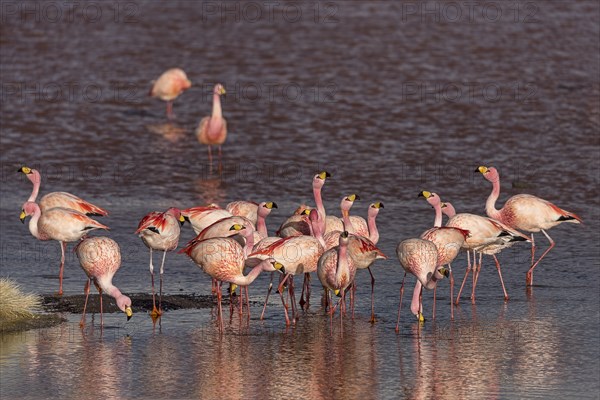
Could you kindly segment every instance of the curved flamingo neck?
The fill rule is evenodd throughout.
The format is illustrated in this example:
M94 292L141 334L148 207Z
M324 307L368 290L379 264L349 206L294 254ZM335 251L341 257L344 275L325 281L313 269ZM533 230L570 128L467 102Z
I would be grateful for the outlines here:
M262 237L267 237L268 235L266 224L266 220L264 216L259 214L258 214L257 218L257 222L256 227L257 225L257 231L261 236Z
M35 201L39 193L39 191L41 184L41 177L38 171L34 169L34 173L30 175L28 175L29 180L33 183L33 189L28 201L32 202L36 202Z
M497 210L495 206L496 201L499 197L500 191L500 181L499 176L492 182L493 188L486 202L486 212L489 217L496 219L501 221L501 211Z
M246 258L252 251L254 244L254 231L252 230L248 230L249 234L244 236L246 243L244 247L244 257Z
M309 225L311 230L311 235L315 237L324 249L327 247L325 241L323 237L323 232L319 224L319 221L315 221L311 220Z
M222 118L222 111L220 97L217 93L213 94L213 102L212 117L215 118Z
M420 301L419 301L422 288L422 286L421 282L417 279L414 290L411 302L411 311L415 316L420 310Z
M250 272L245 276L242 275L234 277L231 282L239 286L247 286L251 284L258 276L264 269L270 265L270 260L272 259L268 259L260 262L259 264L252 268Z
M102 291L114 298L116 300L123 295L117 287L112 284L112 275L109 277L104 277L95 279L102 290Z
M316 207L319 214L319 223L323 232L324 232L326 228L325 223L326 225L326 213L322 198L321 189L323 188L319 187L313 187L313 191Z
M336 274L336 280L338 283L341 279L342 274L346 273L349 277L349 267L347 255L347 243L340 243L338 250L338 254ZM344 288L339 288L342 289Z
M435 214L434 227L441 227L442 223L442 213L441 204L439 203L434 204Z
M369 238L373 244L377 244L377 243L379 239L379 235L378 230L376 224L376 215L369 215L368 218L367 225L368 223Z
M40 240L48 240L47 235L41 233L38 228L38 223L41 216L41 211L38 205L36 204L35 210L29 222L29 230L31 234L35 237Z

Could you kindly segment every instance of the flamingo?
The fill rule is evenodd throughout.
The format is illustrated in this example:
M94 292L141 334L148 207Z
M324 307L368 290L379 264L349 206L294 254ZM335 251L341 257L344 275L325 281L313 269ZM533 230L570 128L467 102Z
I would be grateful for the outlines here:
M180 235L180 226L184 223L185 219L178 208L170 208L164 212L152 212L146 215L139 223L135 234L139 235L143 242L150 249L150 261L149 266L152 284L153 308L151 315L155 318L162 314L162 292L164 265L167 251L174 251L177 247ZM156 308L155 300L154 273L152 250L163 251L163 255L160 270L159 308Z
M311 211L311 207L310 207L302 203L287 220L283 223L277 231L276 234L282 238L292 236L311 235L311 228L309 223L306 218L306 213Z
M228 282L234 285L245 287L251 284L262 271L270 272L278 270L282 272L286 272L284 266L271 258L263 260L252 268L252 270L244 277L243 270L246 258L244 249L236 239L228 237L220 237L201 240L194 239L184 248L180 252L188 255L196 264L200 268L212 278L217 281L218 319L220 332L223 331L221 300L221 286L222 282ZM238 225L234 225L229 229L235 233L243 233L247 237L252 235L252 231L248 231L244 226ZM233 286L231 291L235 290L235 286Z
M352 194L343 198L340 204L342 218L331 216L326 216L326 224L325 235L330 232L337 231L341 232L345 230L349 233L353 233L357 232L353 224L353 220L349 217L349 211L356 200L360 200L359 196L355 194ZM366 233L362 229L363 236L368 236L368 228Z
M244 233L244 237L245 241L244 250L246 256L252 252L253 247L261 238L254 228L252 223L246 218L238 216L233 216L231 217L225 218L218 221L207 227L197 235L194 240L198 241L210 238L226 237L231 236L232 233L230 227L236 225L243 226L245 230Z
M59 207L71 209L78 211L89 216L104 216L109 215L107 211L72 194L65 192L51 192L42 197L38 204L42 212L42 213L50 208ZM33 190L27 202L35 202L38 195L41 183L41 176L38 170L24 166L17 171L24 173L27 178L33 183Z
M396 249L397 255L401 265L405 271L400 290L400 298L396 330L397 334L399 332L400 312L401 310L405 279L407 273L413 274L417 279L411 303L411 311L421 323L424 319L422 312L422 288L431 289L435 288L438 280L447 275L448 271L443 267L437 269L438 252L435 244L427 240L414 238L405 240L399 243Z
M220 220L226 218L233 216L230 212L222 209L216 205L210 205L206 206L194 207L181 210L181 214L188 219L195 233L198 234L207 227Z
M128 320L132 317L133 313L131 306L131 299L121 293L119 289L112 284L112 278L119 269L121 265L121 254L118 244L113 240L107 237L95 237L93 238L86 238L79 242L75 249L78 258L81 266L88 278L84 290L86 296L80 326L83 327L85 323L85 315L91 283L95 284L100 296L100 305L101 325L103 325L102 293L105 292L116 300L118 308L126 314Z
M466 239L469 235L468 231L459 228L449 227L442 227L442 211L441 200L437 194L426 191L422 191L417 195L424 198L435 208L435 216L434 227L424 232L419 238L435 243L438 253L437 267L447 265L450 279L450 293L451 319L453 319L453 296L454 280L452 272L451 263L457 256ZM434 307L435 303L436 287L434 290ZM435 308L432 315L435 320Z
M494 259L502 286L505 300L506 302L509 298L502 279L500 264L496 256L497 253L519 241L530 241L527 236L494 219L466 213L456 214L451 203L446 202L442 204L442 212L450 218L445 226L459 228L469 231L469 235L462 247L467 251L467 269L456 300L455 304L459 303L461 293L471 268L469 251L473 251L473 285L471 298L473 303L475 302L475 289L477 281L478 273L481 268L482 254L491 255ZM476 252L480 253L479 265L477 264L476 257Z
M29 229L31 234L39 240L43 241L50 240L54 240L59 241L61 248L61 261L59 271L59 289L58 294L60 297L63 293L62 287L65 257L66 243L78 241L90 231L97 229L109 229L108 227L75 210L65 208L57 207L49 209L42 213L38 203L28 201L23 204L20 219L23 224L26 217L31 216L29 223Z
M233 215L236 216L242 216L246 218L252 222L256 226L258 218L257 212L259 207L259 204L255 202L241 200L228 203L225 209Z
M162 100L167 102L167 116L169 120L173 119L175 117L172 111L172 103L181 93L191 87L191 82L187 77L186 73L181 68L173 68L166 71L154 82L149 94L152 97L157 97Z
M199 142L208 146L208 153L209 163L212 169L212 158L211 145L218 145L219 169L221 169L221 160L222 154L221 145L225 142L227 134L227 124L222 115L220 96L226 94L226 91L222 84L218 84L214 86L213 95L212 115L202 118L196 131L196 135Z
M356 267L352 258L348 256L349 232L345 231L340 234L338 246L324 252L321 256L318 261L317 271L318 277L326 293L327 299L329 299L329 290L333 291L335 295L341 295L340 318L341 327L343 322L343 314L345 311L345 291L355 279ZM332 317L336 307L330 307L330 316Z
M496 219L515 229L530 232L531 250L531 266L526 275L526 286L533 286L533 270L555 245L554 240L545 231L563 222L582 223L582 219L574 213L564 210L546 200L527 194L520 194L510 197L499 211L495 206L500 193L500 179L498 171L493 167L480 166L476 171L480 172L486 180L492 182L493 188L486 202L486 212L489 217ZM535 262L535 244L532 233L540 231L543 233L550 242L550 246Z

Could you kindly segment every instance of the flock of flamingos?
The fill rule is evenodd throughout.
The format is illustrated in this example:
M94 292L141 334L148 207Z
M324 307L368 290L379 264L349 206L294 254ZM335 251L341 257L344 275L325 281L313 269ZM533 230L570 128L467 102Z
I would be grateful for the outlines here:
M221 284L229 282L231 295L240 286L239 313L244 311L244 291L248 309L248 287L262 271L272 273L262 318L271 292L274 272L280 277L277 291L284 306L286 325L295 322L299 315L294 289L294 275L304 276L299 305L302 310L309 307L311 273L316 272L325 293L325 307L331 317L339 307L341 322L346 309L346 295L350 295L350 308L354 308L355 276L357 269L367 269L371 276L371 322L375 322L374 307L374 279L370 266L378 259L387 258L377 246L379 235L375 220L383 204L377 201L369 205L367 220L350 214L351 206L359 197L354 194L344 197L340 202L341 218L326 214L321 192L329 173L324 171L314 175L312 182L315 206L300 205L272 237L267 233L266 218L277 205L273 202L234 201L224 208L214 204L181 210L173 207L163 212L151 212L140 221L136 232L150 251L149 269L152 281L153 309L151 315L156 318L162 314L163 275L166 253L177 249L182 224L189 221L197 236L178 251L190 257L213 281L213 292L217 298L219 331L223 331ZM472 271L472 288L471 301L475 302L475 291L483 255L491 255L494 259L506 301L508 297L503 281L497 253L519 241L531 242L531 264L526 276L526 285L533 285L533 270L556 244L545 231L563 222L582 223L582 218L534 195L520 194L509 198L501 209L495 208L500 192L500 177L496 168L480 166L477 170L493 187L486 203L487 217L464 213L456 213L451 204L442 202L438 194L425 191L419 193L435 210L434 225L419 237L401 241L396 248L398 259L405 272L400 289L397 328L398 332L406 272L414 275L417 279L411 302L411 313L424 322L421 299L423 287L434 290L433 315L435 319L435 289L438 281L446 276L450 278L451 314L453 318L453 302L458 302L468 276ZM81 323L83 327L91 283L99 290L102 322L102 292L115 299L118 307L130 318L133 314L131 300L112 284L112 279L122 263L118 243L107 237L87 237L89 231L109 228L90 217L108 215L107 211L70 193L54 192L45 195L36 203L41 183L40 171L23 166L20 170L33 184L32 194L22 207L20 218L22 222L29 216L29 231L39 240L55 240L60 243L62 252L59 275L59 295L61 295L66 243L77 242L76 254L88 278L84 288L86 296ZM221 148L227 133L219 98L226 91L219 83L214 90L212 116L202 119L197 131L198 141L208 145L209 159L212 165L211 145L218 145L220 164ZM181 69L170 69L155 82L150 94L167 102L167 117L172 118L172 101L192 84ZM451 263L462 249L467 253L467 269L458 294L454 300ZM159 299L157 308L154 280L153 250L163 251L159 273ZM541 231L551 245L536 260L533 233ZM331 294L340 297L336 304L332 303ZM442 226L443 213L450 219ZM291 317L285 294L287 288Z

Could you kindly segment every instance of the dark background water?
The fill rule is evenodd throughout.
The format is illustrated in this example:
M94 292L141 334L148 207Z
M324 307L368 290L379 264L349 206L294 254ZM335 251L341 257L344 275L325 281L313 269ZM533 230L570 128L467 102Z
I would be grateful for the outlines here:
M313 278L313 306L297 327L285 331L280 303L273 301L265 321L258 321L259 307L253 307L250 328L240 327L235 317L220 339L209 310L184 310L165 313L160 333L143 312L126 325L122 315L108 315L103 336L96 329L78 330L76 314L59 328L2 337L0 394L9 397L285 397L473 397L599 397L599 241L600 9L596 1L468 2L280 2L267 7L261 2L2 2L0 28L1 106L1 271L29 290L48 294L57 290L58 243L35 241L18 219L21 204L29 196L31 185L17 170L22 164L40 169L43 176L41 194L66 190L108 209L111 216L102 220L123 249L123 266L113 281L126 293L149 292L148 250L133 233L139 220L149 211L242 199L276 201L280 208L269 217L268 226L272 233L300 202L312 202L311 177L323 168L334 174L322 190L328 212L336 215L341 196L356 192L363 198L352 211L365 217L368 202L384 201L378 221L381 233L380 246L390 259L375 265L377 325L369 325L369 277L359 272L357 317L332 333L318 302L319 286ZM417 236L433 223L433 210L416 194L423 189L437 192L460 211L481 213L492 186L473 170L480 165L495 165L503 177L500 202L517 193L533 193L582 216L584 226L565 224L548 232L558 243L536 271L534 288L527 294L524 283L530 249L525 244L500 254L510 302L504 303L493 263L485 259L475 307L466 298L450 322L446 281L439 287L437 319L419 328L405 307L400 336L393 333L402 271L394 253L398 241ZM198 144L192 132L202 117L210 113L211 89L219 81L228 89L222 105L229 125L222 175L209 172L205 148ZM164 289L169 293L210 293L210 280L183 255L168 254ZM151 80L173 65L185 69L194 86L174 102L175 123L164 118L164 103L147 96ZM86 277L69 251L65 275L65 294L81 294ZM253 300L262 300L269 277L263 275L250 287ZM453 265L458 280L466 265L463 254ZM194 233L185 226L181 242L191 239ZM542 235L536 235L541 249L547 245ZM432 302L424 295L427 317Z

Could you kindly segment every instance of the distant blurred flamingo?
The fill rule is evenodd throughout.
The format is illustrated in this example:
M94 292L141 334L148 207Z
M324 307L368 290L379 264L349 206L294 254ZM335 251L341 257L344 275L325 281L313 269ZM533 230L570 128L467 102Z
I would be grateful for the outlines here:
M207 274L218 281L217 293L219 330L223 331L221 299L221 282L227 282L244 287L252 283L262 271L273 271L278 270L285 271L284 266L271 258L262 261L253 267L250 273L244 277L243 273L245 258L244 249L236 239L220 237L201 240L193 240L184 248L179 253L185 253ZM246 227L238 225L234 225L229 229L235 232L240 232L245 231L244 236L251 236L252 231L246 231ZM235 290L235 286L233 286L231 291Z
M564 222L581 223L582 219L574 213L564 210L545 200L529 194L520 194L510 197L505 203L504 207L498 210L494 207L500 193L500 179L498 171L493 167L480 166L476 171L482 173L485 179L493 183L493 189L486 202L486 212L489 217L496 219L515 229L533 233L541 231L550 242L550 246L535 262L535 245L532 233L530 238L532 246L531 255L531 266L526 275L526 286L533 286L533 270L555 245L555 241L544 231Z
M437 249L434 243L427 240L414 238L405 240L399 243L396 250L399 261L405 271L400 290L400 298L396 331L399 332L399 326L405 278L407 273L413 274L417 279L411 303L411 312L415 315L420 322L424 321L422 310L422 288L431 289L435 288L437 281L447 274L445 268L437 268L437 260L438 258Z
M226 94L226 91L222 84L218 84L214 86L213 95L212 116L203 117L196 131L197 138L200 143L208 145L208 154L210 167L212 170L212 158L211 145L218 145L219 169L221 171L222 153L221 145L225 142L227 135L227 124L222 115L222 110L220 96Z
M150 249L150 260L149 267L151 275L152 285L153 307L151 315L154 319L162 314L162 292L164 265L167 251L172 251L176 249L178 244L180 233L180 226L184 223L185 219L178 208L170 208L165 212L152 212L146 215L140 222L135 233L139 235L143 242ZM159 308L156 308L155 297L154 279L152 250L156 250L163 251L163 255L160 270Z
M186 73L181 69L177 68L173 68L166 71L154 82L149 94L152 97L157 97L162 100L167 102L167 115L168 119L172 119L175 117L172 111L172 106L173 100L177 98L181 93L191 87L191 82L187 77Z
M112 284L112 278L121 266L121 254L118 244L112 239L105 237L84 238L76 247L75 250L81 266L88 277L84 290L86 297L80 325L82 328L85 323L85 315L91 283L94 283L99 293L100 301L101 326L103 323L102 293L105 292L116 300L118 308L126 314L128 321L132 316L131 299L121 293L119 289Z
M96 229L109 229L108 227L75 210L65 208L57 207L49 209L42 213L38 204L29 201L23 204L20 219L23 224L27 215L32 217L29 223L29 229L31 234L38 239L43 241L50 240L56 240L60 242L61 248L61 260L59 272L59 288L58 295L63 295L62 285L65 257L66 243L78 241L90 231Z
M65 192L52 192L43 196L39 202L39 206L42 212L51 208L58 207L66 208L78 211L89 216L104 216L109 215L107 211L72 194ZM24 173L29 180L33 183L33 189L31 195L27 201L32 202L36 201L39 191L41 183L41 176L38 170L24 166L17 171Z

